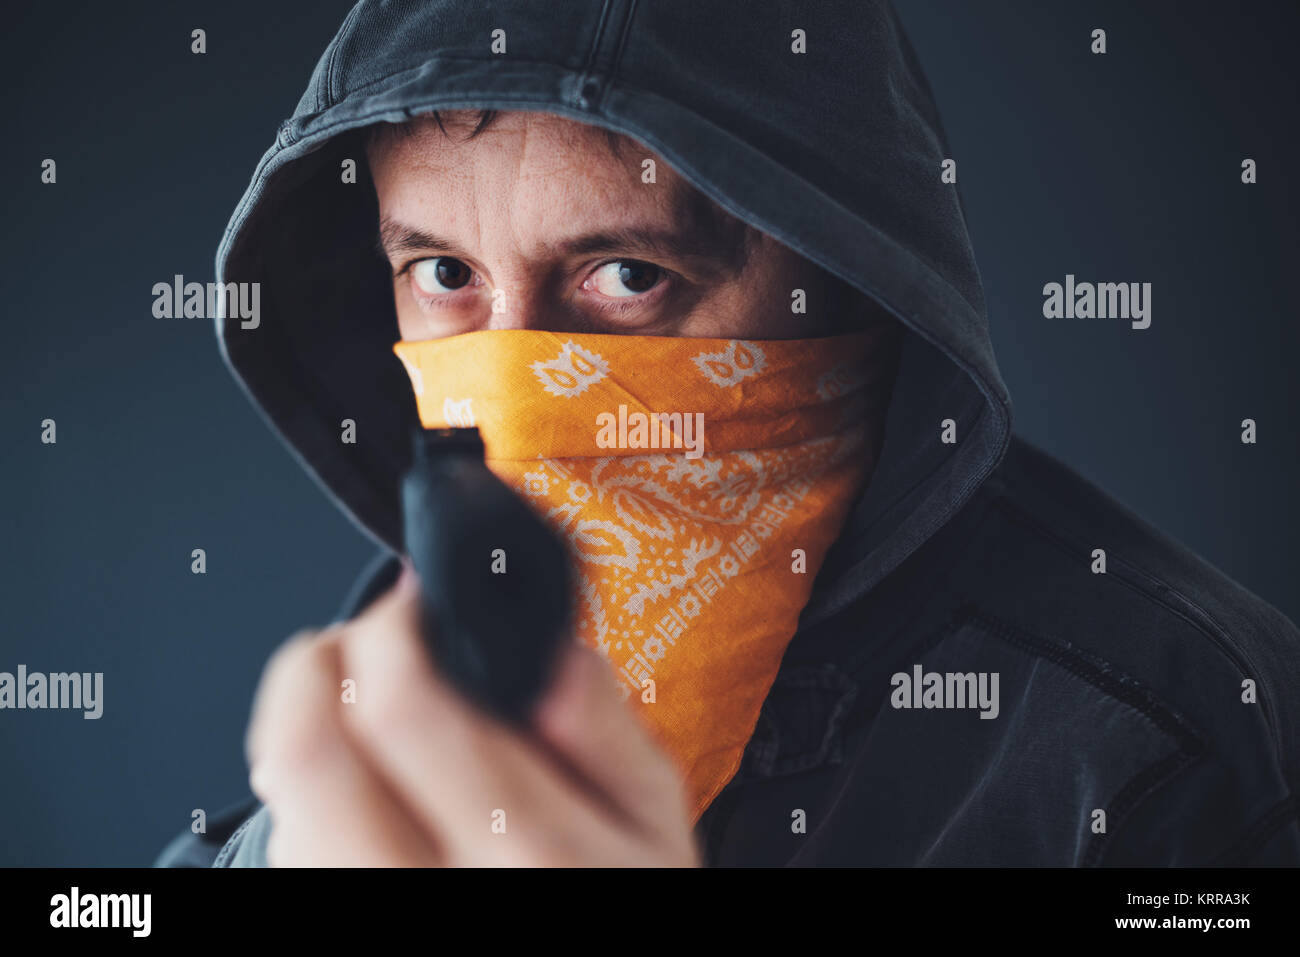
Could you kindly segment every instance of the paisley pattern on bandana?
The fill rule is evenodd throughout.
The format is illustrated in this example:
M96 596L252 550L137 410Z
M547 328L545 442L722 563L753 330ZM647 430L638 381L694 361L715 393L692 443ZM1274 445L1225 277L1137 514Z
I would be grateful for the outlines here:
M751 341L492 330L393 346L410 376L425 427L478 426L486 446L487 464L566 539L576 562L576 637L605 656L620 693L679 766L687 785L694 821L735 773L823 558L875 464L888 389L875 332L816 339Z

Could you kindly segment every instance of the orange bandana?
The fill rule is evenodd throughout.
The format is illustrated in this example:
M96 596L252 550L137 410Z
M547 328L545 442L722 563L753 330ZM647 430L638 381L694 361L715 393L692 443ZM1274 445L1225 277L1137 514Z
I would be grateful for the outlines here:
M568 542L575 559L577 637L608 659L620 689L685 776L694 822L736 771L822 561L875 463L889 381L877 331L814 339L761 341L490 330L394 345L410 376L424 427L478 426L491 470L533 505Z

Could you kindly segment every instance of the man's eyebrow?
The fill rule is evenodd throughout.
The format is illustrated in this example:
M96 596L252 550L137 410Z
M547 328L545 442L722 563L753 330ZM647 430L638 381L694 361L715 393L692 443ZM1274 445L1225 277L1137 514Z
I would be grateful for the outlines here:
M640 254L650 258L665 258L691 262L700 265L736 269L744 259L744 248L736 248L735 236L719 235L719 230L679 230L650 227L627 226L593 232L562 240L554 246L563 255ZM460 252L453 242L425 231L385 217L380 223L378 253L391 257L400 252L429 251L455 255Z
M663 258L703 262L726 263L732 258L730 250L713 235L707 235L698 230L681 230L647 227L629 226L597 231L561 241L556 246L563 254L572 255L633 254L639 253L651 258Z
M381 220L376 251L382 256L408 251L427 250L449 253L457 252L456 246L448 241L421 230L385 217Z

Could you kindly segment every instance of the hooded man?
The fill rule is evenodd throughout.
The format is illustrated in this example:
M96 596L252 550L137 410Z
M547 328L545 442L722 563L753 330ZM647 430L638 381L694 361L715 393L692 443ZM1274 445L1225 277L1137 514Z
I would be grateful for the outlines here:
M1009 399L992 353L979 278L955 185L943 181L944 137L925 79L886 4L735 5L611 0L559 4L366 1L352 9L235 213L217 255L219 281L260 284L260 317L218 321L223 353L247 390L312 473L383 550L332 627L295 636L270 661L259 689L247 741L255 799L210 820L206 835L181 834L158 859L164 865L428 864L1167 865L1300 863L1297 809L1300 641L1291 621L1011 432ZM502 724L461 698L422 651L417 580L404 565L400 485L415 427L477 426L491 466L567 543L576 571L572 645L527 729Z

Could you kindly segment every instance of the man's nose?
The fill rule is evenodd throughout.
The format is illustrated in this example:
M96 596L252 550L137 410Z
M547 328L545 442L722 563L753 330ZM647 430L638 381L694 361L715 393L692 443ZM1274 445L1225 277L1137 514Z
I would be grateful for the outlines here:
M554 290L534 276L513 276L492 288L490 310L485 328L493 330L526 329L556 331L565 331L565 311L557 301Z

